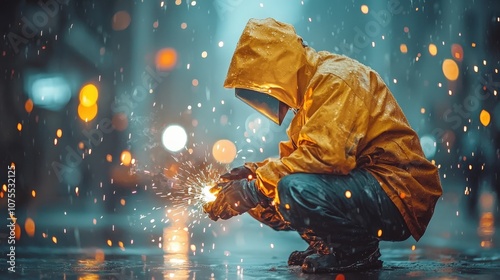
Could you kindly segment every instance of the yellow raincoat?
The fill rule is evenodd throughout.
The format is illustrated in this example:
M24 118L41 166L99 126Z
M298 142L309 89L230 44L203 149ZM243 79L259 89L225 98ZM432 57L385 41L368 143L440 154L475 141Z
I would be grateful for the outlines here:
M323 51L318 52L305 45L292 26L270 19L251 19L247 24L236 47L224 85L227 88L240 88L261 92L273 97L297 111L287 131L290 140L280 143L280 158L246 165L256 172L256 186L267 196L279 203L277 192L278 180L291 173L323 173L346 174L355 168L364 168L371 172L400 211L413 237L418 241L424 233L433 213L435 205L442 192L437 168L424 157L417 134L413 131L392 94L379 75L373 70L350 58Z

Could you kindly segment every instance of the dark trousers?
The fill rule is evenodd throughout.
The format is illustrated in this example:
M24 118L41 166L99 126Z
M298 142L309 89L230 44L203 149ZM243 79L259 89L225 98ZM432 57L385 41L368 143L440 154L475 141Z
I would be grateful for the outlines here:
M257 219L278 230L283 229L292 229L297 231L305 241L311 244L318 240L327 244L332 249L347 253L351 253L372 249L378 246L379 240L390 241L403 241L410 237L410 233L399 211L380 186L378 181L366 170L358 169L347 175L315 174L298 173L289 175L281 179L278 185L278 193L280 202L277 209L284 223L277 227L276 216L270 217L273 210L267 209L259 213L267 213L267 216L256 217L255 213L250 213Z

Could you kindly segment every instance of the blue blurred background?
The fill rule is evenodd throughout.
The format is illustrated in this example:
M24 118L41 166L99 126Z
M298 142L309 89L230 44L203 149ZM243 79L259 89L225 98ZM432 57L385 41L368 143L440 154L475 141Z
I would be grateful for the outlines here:
M245 215L229 221L213 223L200 213L196 195L184 189L190 180L205 182L226 168L276 155L279 141L286 139L285 129L292 116L288 115L282 127L274 125L235 98L233 92L222 87L230 59L240 34L249 18L271 17L294 25L298 34L313 48L343 54L359 60L379 72L394 94L421 140L426 156L439 167L444 193L423 243L445 246L450 243L479 250L497 249L499 217L500 167L500 4L497 0L459 1L343 1L225 0L195 1L175 0L131 1L24 0L3 2L1 12L2 43L0 49L0 180L0 218L7 225L11 217L8 196L11 191L8 168L15 169L15 240L17 254L27 257L37 252L85 253L89 259L101 260L109 254L182 253L181 261L195 255L222 257L246 250L287 253L305 246L294 233L275 233ZM4 225L0 227L0 247L8 248L10 229ZM405 246L416 246L410 239Z

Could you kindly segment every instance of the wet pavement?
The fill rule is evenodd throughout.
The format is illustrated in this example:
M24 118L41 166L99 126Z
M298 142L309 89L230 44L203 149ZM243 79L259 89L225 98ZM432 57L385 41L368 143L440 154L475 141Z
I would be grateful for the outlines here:
M85 255L40 255L35 258L24 258L18 260L17 270L15 274L7 274L1 279L79 279L83 280L106 279L217 279L493 279L500 279L500 253L494 250L472 253L463 252L442 248L428 247L414 250L408 249L382 248L384 264L383 269L356 273L310 275L302 273L299 267L286 267L286 254L275 255L239 254L229 258L219 258L200 256L187 257L181 254L149 255L124 255L108 257L106 260L100 261Z
M382 269L355 273L310 275L302 273L299 267L288 267L286 263L289 253L294 250L304 250L307 246L295 232L277 232L261 225L246 215L228 221L218 222L208 226L206 232L203 225L190 230L165 228L163 232L162 246L144 249L137 248L131 249L125 244L125 249L101 246L93 248L73 249L59 246L45 247L26 247L20 246L16 248L16 273L8 273L5 260L0 265L0 279L70 279L87 280L110 279L116 280L137 279L153 280L166 279L334 279L487 279L495 280L500 278L500 237L498 224L491 220L464 218L457 209L452 197L448 196L436 207L436 213L424 237L418 242L410 238L403 242L381 242L380 247L384 264ZM8 249L2 248L2 253Z

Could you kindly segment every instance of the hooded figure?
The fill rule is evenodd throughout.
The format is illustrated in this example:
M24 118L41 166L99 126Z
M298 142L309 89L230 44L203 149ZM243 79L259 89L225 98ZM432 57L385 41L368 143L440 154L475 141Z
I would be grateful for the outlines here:
M289 140L279 144L279 158L269 159L235 168L220 178L227 180L217 187L218 194L215 201L203 207L213 220L226 219L247 212L255 218L276 230L296 230L309 245L306 251L294 251L289 258L288 265L302 265L302 270L307 273L355 270L381 267L379 241L401 241L413 236L417 241L422 237L433 214L435 205L442 192L437 168L424 157L417 134L413 131L389 89L375 71L348 57L312 49L296 33L292 26L272 19L251 19L247 24L236 47L224 85L227 88L234 88L237 97L279 125L288 110L292 109L295 115L287 131Z

